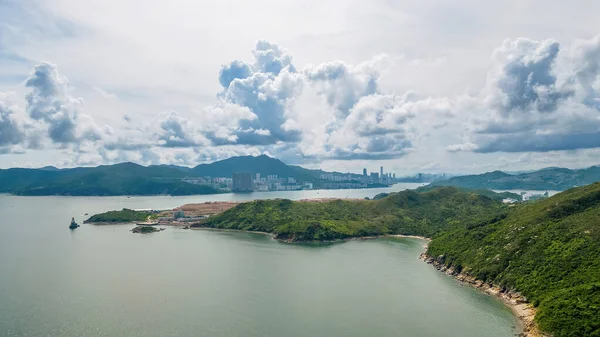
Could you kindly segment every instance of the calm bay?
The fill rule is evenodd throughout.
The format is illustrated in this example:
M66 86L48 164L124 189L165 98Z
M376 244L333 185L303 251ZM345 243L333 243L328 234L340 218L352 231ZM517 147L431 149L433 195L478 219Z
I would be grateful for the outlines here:
M267 235L170 228L160 233L140 235L130 233L131 225L82 226L71 232L67 227L72 216L80 223L90 214L126 207L136 209L166 209L193 202L279 198L301 199L319 197L361 198L379 193L414 188L418 184L399 184L387 189L278 192L176 197L34 197L0 196L0 213L3 217L0 229L0 336L347 336L490 336L509 337L515 334L516 318L500 301L459 283L419 260L425 241L406 238L390 238L351 241L333 244L294 245L277 242Z

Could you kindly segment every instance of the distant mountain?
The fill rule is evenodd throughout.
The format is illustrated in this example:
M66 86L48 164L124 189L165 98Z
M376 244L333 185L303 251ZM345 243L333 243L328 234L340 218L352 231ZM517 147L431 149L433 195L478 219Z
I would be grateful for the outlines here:
M298 169L311 175L316 177L320 177L323 174L331 174L335 176L350 176L353 178L358 178L362 177L362 174L351 173L349 172L343 173L345 172L331 171L327 171L319 169L307 169L299 166L293 165L287 165L295 169Z
M451 177L444 173L438 174L419 173L412 176L408 176L397 178L398 183L399 182L424 183L428 183L447 179Z
M41 168L40 169L40 170L51 171L58 171L59 169L53 166L46 166Z
M460 176L441 181L433 182L431 186L455 186L473 189L491 189L502 190L515 189L538 190L565 190L574 187L587 185L600 180L600 166L593 166L588 168L574 170L563 168L551 167L532 172L517 174L510 174L499 171L484 173L485 174Z
M289 166L277 159L262 155L257 157L249 156L234 157L208 164L204 164L191 168L173 165L152 165L147 167L132 163L124 163L94 167L82 167L66 169L58 169L54 167L46 167L35 169L15 168L0 170L0 193L9 193L19 195L84 195L97 196L120 195L158 195L162 194L177 195L206 194L220 193L220 191L208 186L191 184L181 181L186 177L231 177L234 172L243 172L258 173L262 176L273 175L280 177L292 177L299 181L313 182L317 187L320 179L314 171L297 166Z
M161 164L163 165L151 165L148 167L170 168L179 170L184 172L188 172L191 171L191 168L183 166L173 165Z
M318 175L310 170L297 166L293 166L287 165L278 159L263 155L259 156L242 156L234 157L208 164L202 164L195 167L188 172L189 175L201 177L203 176L220 177L231 177L236 172L247 172L255 174L258 173L263 177L270 175L276 175L279 177L291 177L301 181L307 181L314 182L319 180Z
M168 194L175 195L210 194L220 192L212 187L189 184L181 181L187 173L174 168L159 166L146 167L132 163L121 163L121 164L92 167L55 170L39 169L25 169L19 168L0 170L0 192L21 195L86 195L97 196L120 195L149 195Z

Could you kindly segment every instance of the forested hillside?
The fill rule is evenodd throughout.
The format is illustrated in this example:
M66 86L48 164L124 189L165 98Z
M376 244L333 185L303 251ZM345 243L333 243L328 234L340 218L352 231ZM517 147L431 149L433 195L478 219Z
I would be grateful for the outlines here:
M506 218L454 228L434 239L429 245L428 254L434 257L442 256L444 263L485 281L489 281L519 291L539 308L535 318L541 329L553 333L556 337L567 336L600 336L600 182L591 185L572 189L535 203L522 204L509 212Z
M585 169L572 170L565 168L548 168L532 172L517 174L510 174L499 171L490 172L482 174L459 176L445 180L437 181L431 184L433 186L456 186L473 189L483 189L506 190L516 189L535 190L564 190L575 187L587 185L596 182L600 181L600 166L593 166Z
M507 211L507 206L490 198L472 193L462 192L455 188L445 187L422 193L409 190L393 194L380 200L336 200L321 202L296 202L281 199L273 200L259 200L241 204L195 226L202 227L233 229L274 233L278 239L293 241L324 241L366 236L372 236L388 234L403 234L427 236L434 236L441 232L450 228L489 220Z

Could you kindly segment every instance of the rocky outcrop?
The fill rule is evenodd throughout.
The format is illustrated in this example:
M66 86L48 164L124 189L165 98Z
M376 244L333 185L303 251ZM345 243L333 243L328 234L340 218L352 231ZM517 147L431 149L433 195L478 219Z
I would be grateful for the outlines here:
M454 277L463 283L468 284L488 294L493 295L501 299L507 306L511 308L522 324L522 332L517 336L524 337L550 337L540 332L534 321L536 310L527 300L527 298L515 290L500 286L480 280L468 274L468 271L464 270L458 271L452 266L448 267L445 263L445 255L434 257L429 256L425 253L422 253L420 258L440 271L446 274Z
M150 226L135 226L131 231L131 232L136 233L146 234L155 232L159 232L165 230L165 228L158 228Z

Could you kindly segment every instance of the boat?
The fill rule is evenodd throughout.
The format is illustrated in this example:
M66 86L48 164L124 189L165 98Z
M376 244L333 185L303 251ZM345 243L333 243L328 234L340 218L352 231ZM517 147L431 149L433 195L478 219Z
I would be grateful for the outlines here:
M70 229L75 229L79 227L81 227L75 222L74 218L72 218L69 228Z

